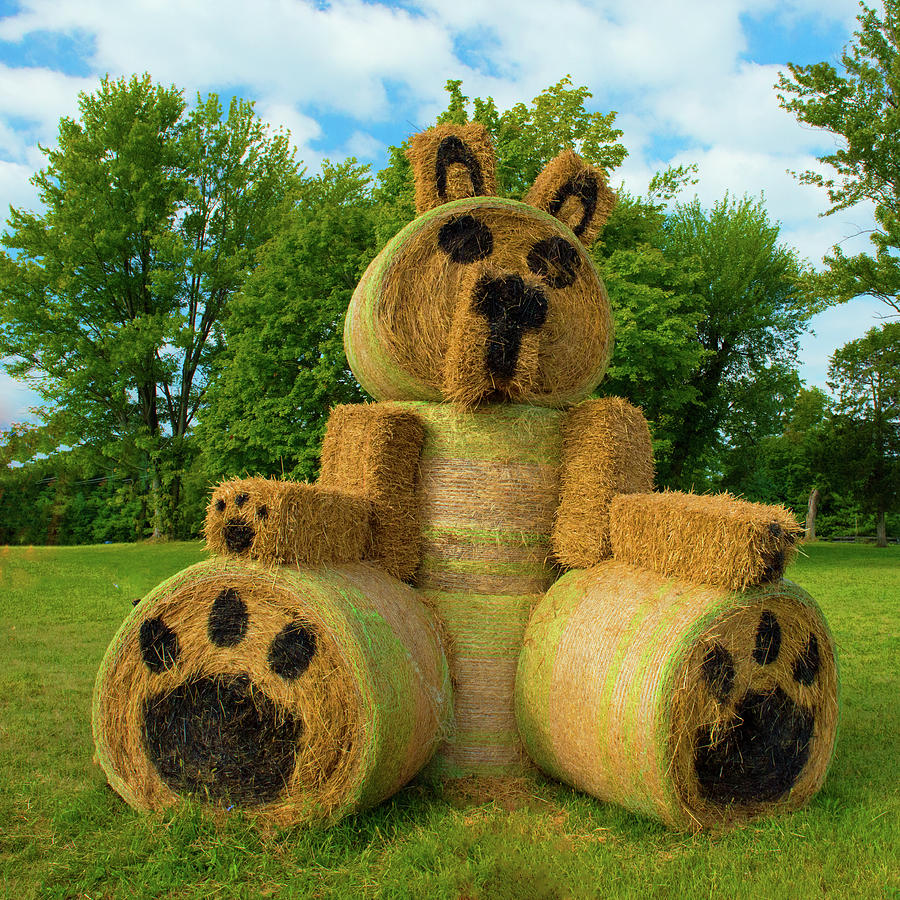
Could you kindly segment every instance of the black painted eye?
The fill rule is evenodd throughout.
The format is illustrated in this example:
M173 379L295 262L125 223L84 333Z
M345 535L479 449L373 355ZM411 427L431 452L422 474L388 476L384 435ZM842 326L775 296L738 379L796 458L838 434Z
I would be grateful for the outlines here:
M538 242L529 253L527 261L530 270L535 274L543 277L552 288L563 288L569 286L575 281L582 260L575 247L562 237L552 237Z
M216 510L220 512L224 511L226 507L226 503L225 500L220 498L216 503Z
M249 495L245 493L240 493L235 498L235 505L239 508L243 507L247 503L249 499Z
M470 215L463 215L450 220L441 227L438 238L439 245L450 257L454 262L465 264L487 258L493 251L493 236L487 225Z

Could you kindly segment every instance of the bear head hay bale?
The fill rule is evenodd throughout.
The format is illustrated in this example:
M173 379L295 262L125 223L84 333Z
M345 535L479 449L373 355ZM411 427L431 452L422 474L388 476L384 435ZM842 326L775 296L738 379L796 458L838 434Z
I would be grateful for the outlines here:
M615 203L602 171L569 152L546 166L525 203L493 196L493 153L486 131L476 122L464 127L442 126L415 137L408 153L415 177L418 217L394 237L371 263L353 294L345 323L344 342L351 369L364 388L378 400L449 400L465 408L499 401L558 407L587 397L602 379L612 348L612 318L608 297L587 249Z
M157 587L133 610L108 649L95 684L92 725L99 758L112 787L131 805L144 810L168 807L184 796L216 806L245 808L280 824L322 819L333 820L390 796L423 768L446 733L450 708L449 673L434 619L412 589L364 563L326 569L261 568L246 562L214 560L195 565Z
M821 613L809 595L786 580L739 591L669 580L615 561L587 570L570 572L553 586L530 619L518 670L516 704L520 732L533 759L547 773L590 794L684 829L724 826L802 805L821 787L833 752L838 714L838 678L834 644Z

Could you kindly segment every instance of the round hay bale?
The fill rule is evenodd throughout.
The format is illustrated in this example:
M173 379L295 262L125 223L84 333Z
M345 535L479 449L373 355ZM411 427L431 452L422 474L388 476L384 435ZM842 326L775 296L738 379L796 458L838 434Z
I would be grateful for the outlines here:
M453 400L464 405L488 401L500 388L504 399L531 405L562 407L590 395L603 376L612 350L613 324L607 293L587 250L563 223L546 212L516 201L490 197L448 202L418 217L395 236L370 264L353 294L345 321L344 343L350 368L368 393L378 400ZM548 302L545 322L527 332L514 375L507 380L485 368L485 355L494 344L485 316L473 312L474 292L483 279L501 274L523 278L532 287L539 283ZM463 229L456 240L453 229Z
M534 761L549 774L592 795L685 829L726 825L802 805L821 787L833 752L838 719L838 678L833 640L815 602L797 586L786 581L735 592L709 586L675 582L618 562L568 573L552 587L529 621L517 674L516 711L521 736Z
M218 806L248 808L281 824L342 815L374 805L397 791L429 761L446 730L451 698L449 673L434 619L412 588L361 562L334 569L263 569L252 563L218 560L199 563L158 586L135 608L107 649L94 690L93 728L99 759L112 787L132 806L142 809L161 809L186 796Z
M423 528L422 557L414 582L441 620L454 687L454 732L437 753L433 769L442 777L515 775L533 769L518 736L513 699L517 661L531 610L558 574L550 559L550 535L558 502L558 473L562 439L560 425L564 413L548 408L507 405L465 411L448 404L398 403L396 407L416 411L425 433L419 468L417 517Z

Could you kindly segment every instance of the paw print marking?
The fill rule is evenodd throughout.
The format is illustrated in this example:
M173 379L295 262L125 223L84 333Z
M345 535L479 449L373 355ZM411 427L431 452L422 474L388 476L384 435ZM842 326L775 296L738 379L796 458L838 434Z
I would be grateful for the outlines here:
M230 588L222 590L214 601L209 617L207 629L210 642L219 647L233 647L240 643L245 637L249 621L249 617L246 605L235 590Z
M290 780L296 765L297 745L304 732L303 719L275 703L246 673L206 673L190 675L173 689L147 697L143 709L143 728L146 751L161 778L173 791L216 802L254 806L277 800ZM270 643L266 657L272 673L289 682L305 674L316 654L317 635L309 625L296 620L287 623ZM250 612L236 587L223 588L212 602L207 621L207 638L214 647L233 649L244 641L250 627ZM138 641L143 662L152 673L161 674L175 667L180 655L179 639L174 629L157 617L142 622Z
M702 676L711 695L722 707L733 702L733 712L729 721L699 728L695 736L694 766L701 794L709 800L721 804L774 801L785 795L796 782L809 758L815 723L815 713L793 700L781 685L762 690L748 689L741 698L734 698L737 666L731 653L717 642L708 651L701 665ZM773 665L778 659L782 648L782 629L774 613L765 610L760 617L751 654L752 664L760 668ZM795 683L810 687L820 669L820 653L817 637L811 633L804 648L794 661L791 671Z
M176 633L159 618L153 618L144 621L140 627L139 638L140 651L144 662L148 669L157 674L164 672L175 665L180 654L180 648Z

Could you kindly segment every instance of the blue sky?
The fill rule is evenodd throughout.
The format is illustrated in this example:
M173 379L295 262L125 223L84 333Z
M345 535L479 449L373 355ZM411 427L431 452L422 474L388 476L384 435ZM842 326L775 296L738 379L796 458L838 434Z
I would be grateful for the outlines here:
M78 91L94 91L101 75L121 76L148 71L157 81L182 87L188 97L210 91L253 99L262 118L290 130L300 156L312 171L326 158L339 159L351 154L377 168L385 162L387 146L430 124L445 105L444 82L459 77L468 96L493 96L501 108L530 99L566 74L593 91L592 108L617 111L629 156L612 183L641 194L653 173L671 163L698 163L701 177L694 190L708 206L726 193L764 195L770 216L782 223L782 238L814 265L839 241L846 253L866 248L865 238L853 237L871 225L871 210L862 207L824 219L825 198L787 173L816 167L815 156L834 147L830 136L802 127L779 107L773 86L786 63L837 62L856 25L856 0L556 0L550 3L527 0L408 0L401 2L246 0L0 0L0 208L38 206L28 177L45 162L37 144L53 146L60 116L76 114ZM810 384L824 386L828 358L834 349L874 325L883 307L860 300L820 315L803 345L801 375ZM36 395L0 373L0 428L27 418Z

